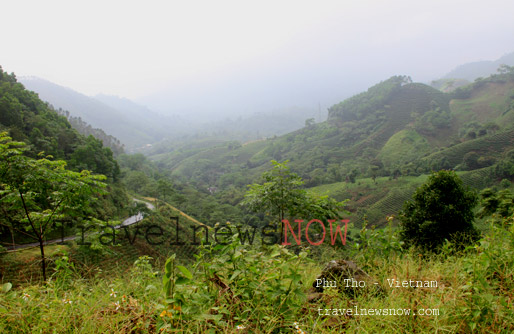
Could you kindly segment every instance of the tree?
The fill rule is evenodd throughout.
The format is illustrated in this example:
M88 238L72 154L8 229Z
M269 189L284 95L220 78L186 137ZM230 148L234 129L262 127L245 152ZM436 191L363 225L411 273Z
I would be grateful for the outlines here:
M310 128L315 124L315 119L313 118L309 118L305 120L305 127Z
M461 180L454 171L440 170L442 171L432 173L427 182L416 190L411 201L405 202L403 210L400 214L402 239L407 243L429 250L437 250L446 239L452 239L463 237L462 241L477 234L473 224L474 216L473 209L477 203L477 195L473 192L465 189Z
M514 73L514 66L509 66L505 64L501 64L497 70L498 73L503 74L510 74Z
M346 182L356 183L356 178L357 177L359 173L357 169L354 168L353 170L349 172L346 176Z
M124 182L127 188L132 191L141 193L143 188L144 188L149 184L150 180L146 174L144 172L140 171L130 171L125 178Z
M304 183L300 176L295 173L291 172L287 165L288 161L282 163L272 160L273 169L262 174L263 184L250 184L248 189L241 204L249 207L250 210L257 213L264 213L268 215L276 217L281 223L281 238L282 240L283 228L282 221L287 217L292 217L296 215L306 218L308 216L319 219L332 218L336 218L342 210L345 202L338 202L326 196L316 196L306 192L306 190L301 188Z
M166 201L167 197L172 194L173 194L174 191L172 183L168 180L163 178L164 179L159 179L157 182L157 188L158 192L161 197L162 201Z
M0 201L3 210L10 213L19 220L19 225L11 224L11 228L36 240L39 244L41 254L43 278L46 282L46 268L44 248L44 238L57 220L80 217L91 214L90 203L100 194L105 194L100 190L106 186L102 181L106 177L102 175L91 175L90 171L84 170L80 173L66 170L66 161L51 161L47 157L36 159L25 156L24 152L28 150L24 142L13 142L5 133L0 133Z
M287 161L282 163L272 160L273 168L269 171L262 173L263 184L252 184L248 186L249 188L244 197L242 204L248 206L251 210L256 212L263 211L268 215L275 216L280 220L284 219L286 214L292 215L296 213L305 194L304 190L300 188L303 184L302 180L296 173L292 173L287 165Z
M498 162L494 168L494 175L500 179L504 179L502 178L513 180L514 178L514 149L506 153L503 159Z
M463 162L467 168L468 170L472 170L477 169L481 167L478 161L480 157L481 156L477 153L472 151L467 153L466 153L463 158Z
M70 166L78 170L90 170L106 176L115 181L116 181L120 172L119 167L116 161L113 157L113 154L110 148L103 146L102 142L91 135L87 137L86 142L75 149L70 158Z
M509 189L504 189L496 192L490 188L486 188L480 192L481 202L481 207L477 215L481 218L497 213L502 217L508 217L512 215L514 211L514 196Z

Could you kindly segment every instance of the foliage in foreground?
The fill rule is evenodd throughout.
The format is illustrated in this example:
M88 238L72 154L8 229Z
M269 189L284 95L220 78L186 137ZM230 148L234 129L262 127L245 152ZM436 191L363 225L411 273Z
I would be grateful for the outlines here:
M288 328L295 318L296 314L305 302L305 286L302 282L302 274L308 261L307 252L303 251L296 255L286 248L276 245L270 247L246 249L235 236L230 244L203 248L199 254L191 272L183 266L175 266L175 258L171 257L166 263L163 281L166 299L159 323L160 329L190 330L194 327L196 332L222 332L229 328L247 328L251 332L259 331L270 332L278 328Z
M81 279L72 264L65 257L57 266L57 271L47 285L30 285L13 289L5 284L0 295L0 332L30 333L34 332L129 333L163 332L170 333L332 333L339 332L402 333L511 333L514 329L514 217L503 218L502 224L491 223L489 233L475 245L459 250L449 242L444 243L439 254L422 256L413 249L403 250L398 231L390 227L383 229L363 229L343 250L344 256L350 257L382 285L383 294L362 293L350 296L337 289L326 289L320 299L310 302L305 297L312 283L322 268L322 261L313 263L305 250L296 255L288 249L276 245L266 248L251 248L241 246L238 242L214 247L205 247L192 265L181 264L173 257L168 260L162 276L155 274L147 257L139 259L133 268L121 275L113 276L98 275L90 280ZM356 308L363 309L409 309L414 313L423 309L432 311L432 315L366 315L324 315L326 309ZM393 278L400 280L437 280L438 288L393 288L386 281ZM341 258L341 250L326 249L325 260Z
M57 270L45 285L29 285L13 289L4 283L4 293L0 292L0 332L5 333L141 333L154 332L155 302L159 295L158 286L159 281L148 262L149 258L143 258L137 261L131 270L116 276L106 275L98 268L94 277L87 279L82 278L78 268L65 256L56 261Z

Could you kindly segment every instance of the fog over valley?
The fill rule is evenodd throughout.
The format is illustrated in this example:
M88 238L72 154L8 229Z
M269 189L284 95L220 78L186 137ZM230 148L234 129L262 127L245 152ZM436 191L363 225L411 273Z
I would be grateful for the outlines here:
M93 1L74 6L52 1L48 3L30 2L30 11L24 2L9 5L10 14L0 24L5 29L16 26L4 39L4 45L17 45L2 51L2 67L21 76L35 76L90 96L101 94L127 98L160 114L196 122L199 118L210 123L254 114L299 109L301 123L312 116L319 122L327 117L327 108L394 75L407 75L417 82L428 82L442 77L457 66L474 61L493 61L512 51L511 40L514 24L509 15L514 6L511 2L494 0L487 6L460 1L433 1L425 3L421 12L417 4L407 1L384 2L380 1L345 2L329 1L315 4L307 1L260 2L249 4L232 1L189 3L157 2L150 6L121 2L100 3ZM25 24L18 23L21 16Z

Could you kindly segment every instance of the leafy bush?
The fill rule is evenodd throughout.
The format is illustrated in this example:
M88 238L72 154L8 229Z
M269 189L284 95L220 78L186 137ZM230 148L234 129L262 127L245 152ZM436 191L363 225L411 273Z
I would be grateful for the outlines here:
M428 111L416 120L414 125L416 130L421 133L435 135L437 129L447 128L451 126L452 116L449 112L438 107L434 107L434 109Z
M307 259L307 253L303 251L296 255L282 246L275 245L268 247L246 249L235 235L229 245L203 246L191 270L178 264L174 255L166 261L163 281L165 296L165 305L162 305L158 327L163 331L192 331L193 325L197 332L225 332L229 329L244 328L266 332L273 328L288 327L305 301L305 288L302 283L302 268Z
M462 181L455 172L442 170L431 175L426 183L416 190L411 201L406 202L400 216L402 230L401 235L406 244L414 245L429 250L437 250L443 243L445 239L450 239L460 233L471 236L476 236L476 231L473 225L474 216L473 209L478 201L475 193L464 188ZM460 240L467 239L460 236Z
M400 236L397 229L393 228L393 224L394 216L390 216L386 217L388 224L385 228L377 229L373 225L370 230L367 227L367 219L364 220L364 224L353 244L353 258L357 259L365 267L374 267L376 259L386 259L390 260L403 252L403 248L404 242L400 240Z

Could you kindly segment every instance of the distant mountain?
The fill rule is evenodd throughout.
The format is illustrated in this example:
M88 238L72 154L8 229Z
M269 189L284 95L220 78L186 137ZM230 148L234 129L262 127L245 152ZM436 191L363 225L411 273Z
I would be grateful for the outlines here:
M129 151L133 149L157 142L173 133L183 131L177 121L152 112L146 108L138 105L128 100L109 96L90 97L70 89L36 77L23 77L19 80L29 89L39 94L40 98L48 102L57 108L69 111L71 116L80 118L94 127L99 128L121 140Z
M95 99L116 110L123 112L123 116L130 120L139 124L139 126L150 127L154 127L153 129L164 136L169 134L169 123L177 122L183 122L178 116L164 116L151 110L145 106L140 105L126 98L116 96L101 94L94 96Z
M224 117L214 114L209 117L189 117L177 115L163 115L155 112L126 98L100 94L93 97L87 96L70 89L36 77L23 77L19 80L29 89L35 91L42 98L58 109L69 111L71 117L79 118L88 123L93 127L102 129L108 134L115 136L122 142L129 153L135 150L147 152L152 145L161 142L167 147L171 141L175 147L199 138L203 140L224 141L237 140L245 142L271 136L284 134L302 128L307 119L314 118L318 121L325 119L326 115L321 115L319 110L295 107L273 111L256 113L243 116Z
M183 117L179 115L172 116L181 122L183 132L180 137L174 136L168 131L168 141L163 142L165 146L170 141L183 144L185 142L189 143L199 138L205 140L210 138L214 141L227 141L236 140L244 142L287 133L303 127L306 120L312 118L319 122L326 119L326 110L321 115L321 107L317 110L312 108L292 107L265 112L256 112L249 114L229 117L214 114L203 117ZM141 115L148 115L148 119L162 119L162 116L128 99L100 94L95 96L96 99L115 109L124 111L126 116L141 123Z
M514 52L503 56L497 60L493 61L481 61L473 62L461 65L456 68L445 75L442 79L463 79L467 80L471 82L480 77L487 77L497 72L498 67L503 64L514 66Z

